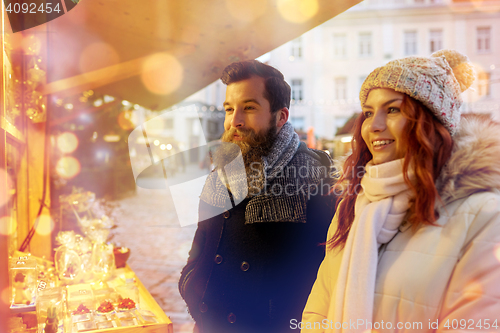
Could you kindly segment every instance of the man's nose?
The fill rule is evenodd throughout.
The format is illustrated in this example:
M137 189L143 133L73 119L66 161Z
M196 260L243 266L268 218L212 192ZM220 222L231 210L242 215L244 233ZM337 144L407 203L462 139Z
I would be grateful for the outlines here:
M244 121L243 112L241 109L237 108L233 113L231 122L231 126L236 128L243 127L244 125Z

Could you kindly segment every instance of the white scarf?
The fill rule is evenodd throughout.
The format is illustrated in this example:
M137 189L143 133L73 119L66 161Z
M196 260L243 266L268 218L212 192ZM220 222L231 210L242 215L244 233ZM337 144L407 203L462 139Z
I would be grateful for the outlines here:
M329 314L328 318L333 318L335 323L346 323L343 328L335 330L338 332L361 332L365 330L365 325L360 326L355 329L349 324L361 320L372 322L375 286L378 261L378 249L381 245L390 241L395 235L407 212L412 193L405 181L403 175L403 158L374 166L371 160L366 166L366 172L361 181L363 192L358 195L355 205L355 217L348 236L345 246L334 295L335 299L334 313ZM409 172L410 182L414 178L414 174Z

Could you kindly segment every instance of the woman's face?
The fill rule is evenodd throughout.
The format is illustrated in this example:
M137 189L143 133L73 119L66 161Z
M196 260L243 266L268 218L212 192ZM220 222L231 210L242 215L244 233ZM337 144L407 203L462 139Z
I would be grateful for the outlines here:
M373 157L373 164L380 164L405 157L406 144L403 140L403 129L407 121L400 110L404 95L391 89L379 88L370 91L362 111L365 117L361 130L361 135Z

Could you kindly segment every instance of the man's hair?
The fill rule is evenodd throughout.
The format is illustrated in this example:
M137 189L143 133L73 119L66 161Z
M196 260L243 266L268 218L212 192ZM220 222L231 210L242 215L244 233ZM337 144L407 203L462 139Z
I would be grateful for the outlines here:
M262 63L256 60L246 60L248 61L236 62L229 65L224 69L220 79L226 85L248 79L254 76L262 77L265 81L265 88L264 97L270 102L271 113L275 113L279 110L285 107L290 108L291 92L291 88L285 80L283 74L278 70L273 67Z

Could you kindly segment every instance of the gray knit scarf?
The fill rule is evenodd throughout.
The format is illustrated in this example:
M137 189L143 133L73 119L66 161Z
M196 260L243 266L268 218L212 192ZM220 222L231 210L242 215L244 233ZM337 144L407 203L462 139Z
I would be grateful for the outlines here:
M250 170L246 170L241 155L223 168L216 168L217 172L210 173L201 194L200 199L204 201L212 206L224 209L228 209L232 208L229 200L228 189L230 189L235 206L246 198L256 196L262 193L265 188L292 159L299 147L300 141L291 124L287 122L281 129L268 155L262 157L262 168L256 168L250 167Z

